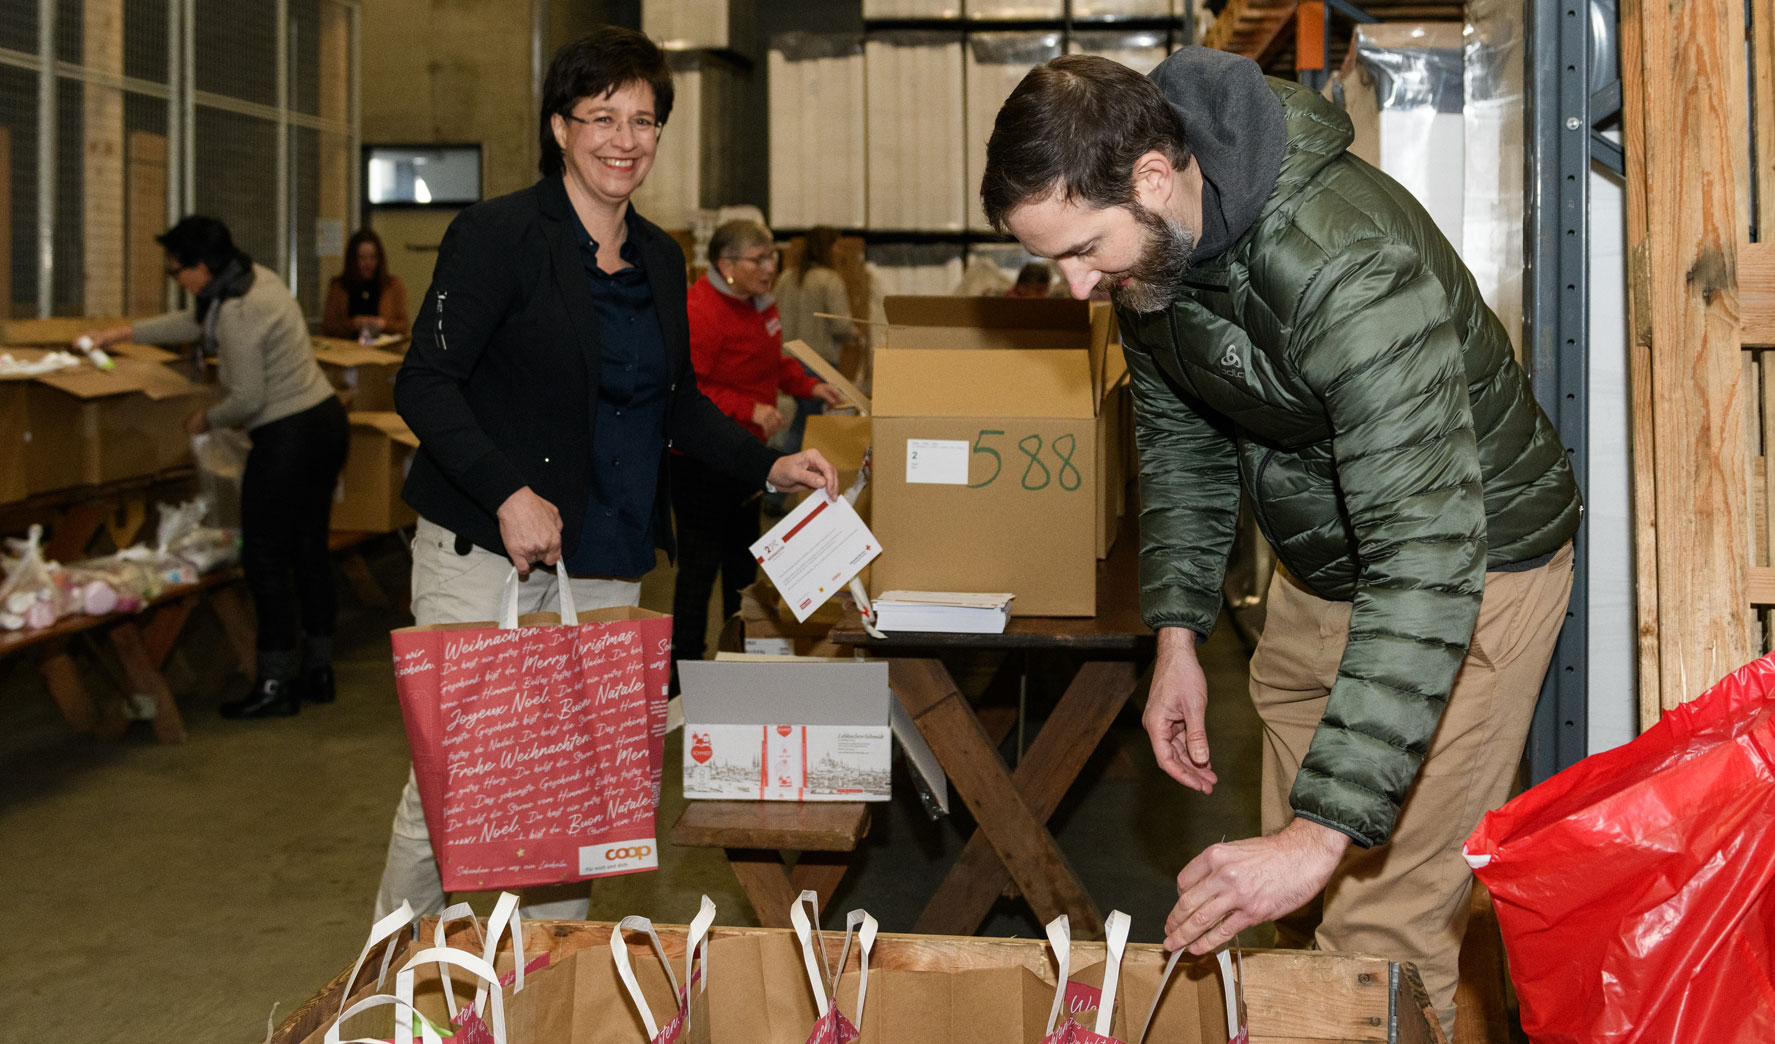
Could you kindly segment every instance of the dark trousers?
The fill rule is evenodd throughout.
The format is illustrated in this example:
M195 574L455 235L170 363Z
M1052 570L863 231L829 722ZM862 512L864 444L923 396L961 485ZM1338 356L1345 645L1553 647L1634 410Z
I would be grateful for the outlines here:
M348 447L349 429L346 412L336 397L332 397L305 411L250 430L251 445L244 471L242 490L242 565L258 616L257 648L265 652L286 652L296 648L297 603L303 631L310 636L332 637L337 610L328 545L330 507Z
M671 485L677 537L677 572L674 595L673 659L700 659L704 656L708 604L717 572L722 582L724 619L739 611L740 591L755 580L758 566L748 548L760 536L760 493L685 456L675 456L671 463Z

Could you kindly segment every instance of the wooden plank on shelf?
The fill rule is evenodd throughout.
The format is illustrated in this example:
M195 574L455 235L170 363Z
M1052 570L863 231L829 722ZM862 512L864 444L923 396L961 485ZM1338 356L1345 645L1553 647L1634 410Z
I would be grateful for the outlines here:
M83 116L81 261L83 269L83 305L86 315L111 315L125 310L126 232L125 218L124 91L112 85L88 82L82 86ZM121 77L124 72L124 0L85 0L81 5L82 63L88 70Z
M1226 7L1216 19L1204 38L1205 46L1241 54L1262 64L1271 56L1280 42L1287 38L1287 30L1291 29L1299 0L1230 0Z
M1642 483L1651 469L1650 513L1642 513L1636 526L1639 539L1655 546L1656 663L1642 661L1641 720L1645 725L1751 658L1754 648L1744 601L1749 569L1748 492L1743 462L1746 398L1741 366L1737 263L1746 223L1739 211L1740 145L1746 132L1744 64L1742 46L1743 8L1730 0L1696 0L1674 7L1647 0L1628 0L1622 5L1624 122L1627 128L1629 253L1636 404L1649 406L1649 425L1636 415L1636 468Z
M1775 239L1775 9L1766 3L1757 4L1750 26L1751 67L1754 73L1750 88L1751 105L1755 120L1752 130L1752 148L1757 164L1752 176L1756 199L1756 212L1759 217L1759 248ZM1771 303L1770 311L1775 314L1775 303ZM1775 319L1770 320L1771 327L1775 329Z

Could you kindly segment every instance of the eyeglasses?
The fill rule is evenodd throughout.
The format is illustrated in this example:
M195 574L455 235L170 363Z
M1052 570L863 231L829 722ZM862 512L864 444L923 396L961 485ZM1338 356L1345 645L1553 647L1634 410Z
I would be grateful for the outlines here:
M624 123L609 114L600 113L588 118L579 117L569 113L562 113L564 119L591 127L602 135L609 136L616 134ZM657 136L661 125L651 117L637 116L625 121L637 138L649 138Z
M195 267L195 265L181 265L176 263L165 268L166 275L170 278L176 278L183 272Z
M778 253L774 250L748 255L732 257L731 260L762 266L768 265L773 266L779 263Z

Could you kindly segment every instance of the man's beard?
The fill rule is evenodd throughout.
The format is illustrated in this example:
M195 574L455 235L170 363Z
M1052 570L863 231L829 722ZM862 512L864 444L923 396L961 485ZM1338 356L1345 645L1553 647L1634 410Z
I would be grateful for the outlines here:
M1174 218L1162 217L1133 201L1128 204L1129 211L1147 232L1139 260L1121 277L1105 277L1099 286L1119 306L1141 313L1156 312L1169 307L1180 289L1183 276L1189 269L1196 243L1194 234Z

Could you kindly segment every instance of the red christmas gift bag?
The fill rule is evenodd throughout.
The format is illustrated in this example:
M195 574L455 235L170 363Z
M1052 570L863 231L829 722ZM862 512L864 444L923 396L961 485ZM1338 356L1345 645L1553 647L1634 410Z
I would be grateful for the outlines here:
M1644 1044L1674 1042L1775 1041L1775 654L1742 667L1623 746L1590 757L1487 814L1463 847L1466 859L1493 896L1527 1035L1538 1044Z
M663 715L663 683L650 680L654 656L648 637L661 626L632 609L576 615L564 570L560 570L561 614L517 618L517 573L508 580L501 622L408 627L391 633L397 686L422 804L446 891L526 887L655 869L655 717Z

